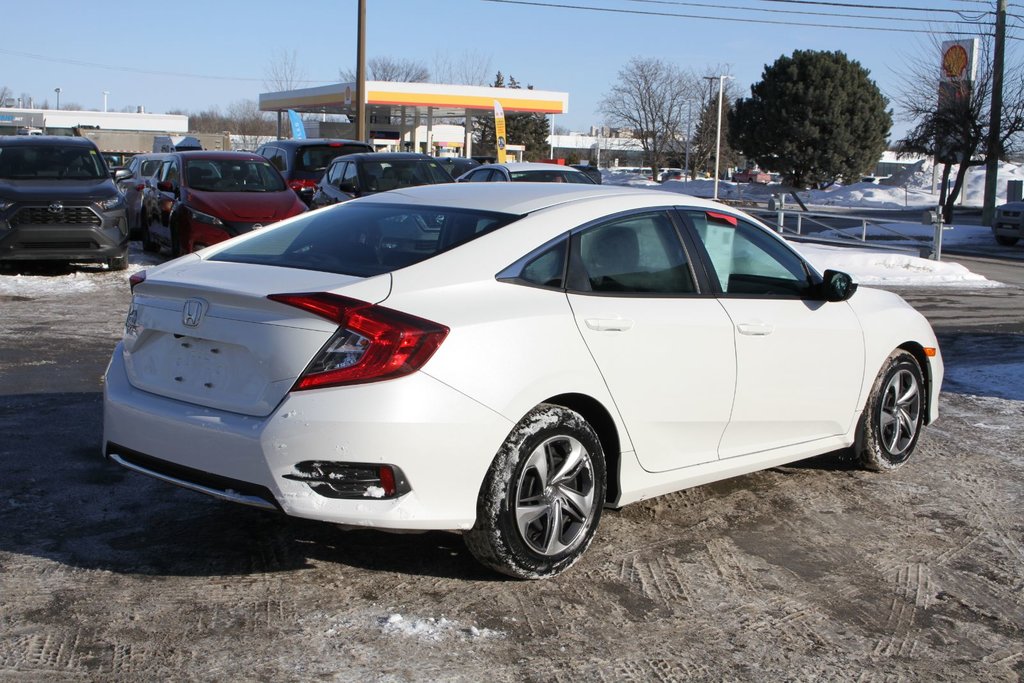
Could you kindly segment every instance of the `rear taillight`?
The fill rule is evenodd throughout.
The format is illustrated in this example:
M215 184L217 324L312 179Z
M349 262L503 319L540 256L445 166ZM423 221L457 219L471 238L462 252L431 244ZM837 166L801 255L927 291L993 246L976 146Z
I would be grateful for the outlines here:
M304 190L314 190L317 185L317 181L308 179L293 179L288 182L289 187L296 192L300 192Z
M141 270L132 274L129 278L129 282L130 290L134 292L135 287L139 284L145 281L146 277L146 270Z
M337 323L339 328L298 379L292 390L300 390L379 381L403 376L415 372L427 362L448 334L449 328L427 320L362 301L326 293L270 294L269 299L302 309Z

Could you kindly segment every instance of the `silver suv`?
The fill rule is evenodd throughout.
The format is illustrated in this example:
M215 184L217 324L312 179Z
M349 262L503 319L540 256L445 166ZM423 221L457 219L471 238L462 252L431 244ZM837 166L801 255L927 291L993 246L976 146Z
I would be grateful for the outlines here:
M993 233L998 244L1005 246L1014 246L1024 234L1024 202L1011 202L996 208L995 218L992 227Z
M127 265L129 231L124 196L115 185L105 162L94 143L86 138L59 136L2 136L0 140L0 263L6 261L53 260L69 262L102 262L113 270L123 270Z

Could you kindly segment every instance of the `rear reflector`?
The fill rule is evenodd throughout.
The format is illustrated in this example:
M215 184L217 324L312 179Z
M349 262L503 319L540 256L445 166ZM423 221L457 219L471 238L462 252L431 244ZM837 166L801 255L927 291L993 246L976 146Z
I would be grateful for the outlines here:
M402 471L395 466L363 463L351 463L327 461L303 461L295 464L293 473L283 475L286 479L304 482L317 494L330 498L355 499L364 498L387 499L395 498L408 493L411 489Z

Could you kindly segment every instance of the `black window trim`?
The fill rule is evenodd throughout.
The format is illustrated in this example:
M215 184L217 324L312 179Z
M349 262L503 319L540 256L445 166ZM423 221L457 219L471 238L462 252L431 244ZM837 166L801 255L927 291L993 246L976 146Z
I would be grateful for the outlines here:
M621 298L661 298L670 299L693 298L709 298L715 296L704 263L695 258L695 253L703 257L703 252L697 252L687 225L682 221L675 206L644 207L625 210L597 218L563 232L525 255L497 273L494 277L500 282L576 295ZM602 224L629 217L652 213L662 213L671 221L685 255L692 280L696 291L671 293L651 292L598 292L571 287L569 282L570 268L574 258L573 239L577 234ZM561 279L562 287L550 287L520 278L522 269L539 256L563 240L568 240Z

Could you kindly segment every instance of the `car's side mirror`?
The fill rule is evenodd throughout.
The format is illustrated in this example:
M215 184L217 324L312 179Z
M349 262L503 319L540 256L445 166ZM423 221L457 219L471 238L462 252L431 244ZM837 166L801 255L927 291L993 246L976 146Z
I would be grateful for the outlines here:
M174 185L171 181L165 181L159 181L157 184L157 189L161 191L168 192L172 192L175 190Z
M820 286L821 298L829 302L839 302L848 300L856 291L858 286L853 280L851 276L845 272L833 270L826 270L823 275L823 281Z
M338 189L346 193L352 194L356 194L358 191L356 184L350 181L343 181L338 183Z
M116 169L113 173L113 177L115 181L127 180L133 177L133 173L127 169Z

